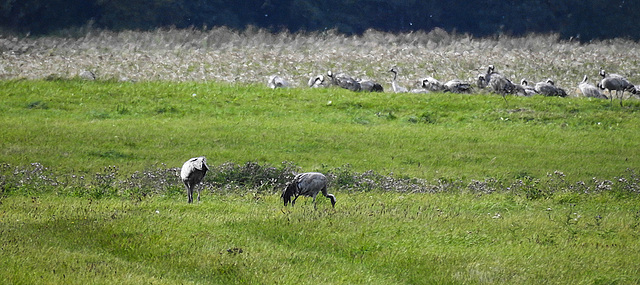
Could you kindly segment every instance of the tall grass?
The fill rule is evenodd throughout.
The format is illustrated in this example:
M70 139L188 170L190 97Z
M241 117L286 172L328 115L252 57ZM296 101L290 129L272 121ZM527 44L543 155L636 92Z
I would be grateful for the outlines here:
M3 54L0 66L0 78L11 79L74 78L85 70L93 71L100 80L147 81L165 80L176 81L210 81L248 84L265 82L270 74L281 74L296 86L304 86L310 76L332 70L346 72L354 76L375 79L389 88L391 74L387 71L393 64L403 68L398 81L407 87L420 78L430 76L443 80L458 78L472 81L491 64L515 82L525 77L530 83L552 78L572 95L579 95L574 91L584 75L589 75L592 81L597 80L599 68L626 76L633 82L640 82L638 63L640 50L635 42L623 39L585 43L560 40L557 35L531 35L524 37L475 38L464 34L453 34L437 29L428 33L422 32L392 34L370 30L359 36L347 36L331 31L311 33L272 33L259 29L234 30L220 27L206 30L190 29L182 30L174 29L139 32L126 31L117 33L90 29L80 36L70 37L46 37L30 38L0 37L0 50Z

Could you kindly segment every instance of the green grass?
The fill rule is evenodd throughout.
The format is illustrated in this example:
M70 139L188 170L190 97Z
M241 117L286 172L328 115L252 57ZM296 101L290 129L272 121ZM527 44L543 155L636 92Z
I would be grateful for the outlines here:
M631 284L640 282L637 261L640 257L638 190L640 103L634 99L625 101L625 106L584 98L508 97L508 106L500 96L489 95L357 93L336 89L311 90L307 89L271 90L261 86L210 83L45 81L0 81L0 123L3 127L0 148L0 284L277 284L541 284ZM339 199L334 210L327 199L319 196L316 211L308 198L300 198L296 207L283 207L276 190L291 170L319 170L332 175L329 190ZM187 158L205 154L213 170L206 176L202 202L188 205L175 171ZM412 193L412 181L423 186L419 191L435 193ZM255 182L239 183L253 173ZM267 165L281 165L273 171Z
M18 166L38 162L61 172L94 172L110 165L118 166L123 173L131 173L159 163L178 168L189 157L206 155L210 164L253 161L276 164L289 160L307 170L321 170L349 165L358 171L373 170L429 179L444 177L465 179L541 177L556 170L562 171L572 180L588 180L594 177L610 179L640 164L640 102L634 99L626 100L624 108L606 101L582 98L510 97L508 105L495 95L356 93L337 89L315 90L303 89L271 90L261 86L246 86L210 83L180 83L158 82L129 83L70 81L18 81L1 81L0 124L4 126L0 143L0 161Z
M283 208L277 195L249 192L244 195L206 194L201 203L188 205L179 197L158 197L137 201L109 198L95 200L46 194L38 197L12 196L2 199L0 206L0 281L4 284L115 284L276 284L533 284L631 284L640 282L638 267L640 248L638 229L640 218L636 199L624 199L606 194L583 195L567 193L550 199L533 201L509 194L482 195L441 193L437 194L357 193L338 195L338 203L334 211L326 198L318 198L318 210L314 210L309 199L301 198L295 207Z

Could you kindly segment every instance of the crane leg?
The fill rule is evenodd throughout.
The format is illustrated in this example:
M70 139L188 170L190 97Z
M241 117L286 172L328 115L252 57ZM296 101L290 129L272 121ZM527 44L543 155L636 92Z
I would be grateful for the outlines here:
M622 94L623 95L619 96L620 102L620 106L623 107L623 102L622 102L624 95L624 91L623 89ZM618 92L619 91L616 91L616 95Z

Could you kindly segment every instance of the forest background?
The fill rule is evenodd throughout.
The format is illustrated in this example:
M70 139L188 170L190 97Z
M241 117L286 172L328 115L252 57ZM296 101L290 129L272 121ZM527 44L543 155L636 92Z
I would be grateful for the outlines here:
M58 33L89 25L96 28L118 31L125 30L146 30L165 27L178 28L201 28L221 26L240 29L250 26L254 26L276 32L319 31L333 29L345 34L360 34L369 29L387 32L430 31L437 27L453 33L467 33L477 37L500 35L518 36L534 33L549 33L558 34L564 39L574 39L583 42L598 39L625 38L635 40L640 39L640 26L638 22L639 1L572 0L560 1L536 0L494 0L472 1L457 0L445 1L427 0L423 1L409 0L398 1L372 0L355 1L351 0L251 0L243 1L225 0L5 0L0 2L0 29L5 32L36 34Z

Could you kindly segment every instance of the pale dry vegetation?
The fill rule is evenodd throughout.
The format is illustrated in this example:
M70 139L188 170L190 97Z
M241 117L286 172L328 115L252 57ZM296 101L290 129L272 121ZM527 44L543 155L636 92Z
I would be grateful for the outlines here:
M395 64L401 68L399 83L410 87L419 77L430 76L444 80L459 78L474 82L477 74L484 72L488 64L494 64L498 70L516 82L523 78L535 82L551 78L571 95L576 95L576 87L586 74L595 85L600 68L626 76L634 83L640 82L640 48L635 41L619 39L582 44L576 41L560 40L557 35L530 35L526 37L513 37L475 38L466 34L453 34L437 29L428 33L420 32L397 34L369 31L359 36L346 36L332 31L308 33L295 33L283 32L275 34L251 27L241 31L221 27L205 30L189 29L185 30L175 29L140 32L135 31L115 32L89 29L73 36L20 37L0 36L0 79L74 78L85 71L94 72L98 80L157 81L155 80L233 82L243 84L264 84L270 74L279 74L288 79L294 87L303 87L310 76L332 70L345 72L357 77L379 80L388 89L392 76L387 70Z

